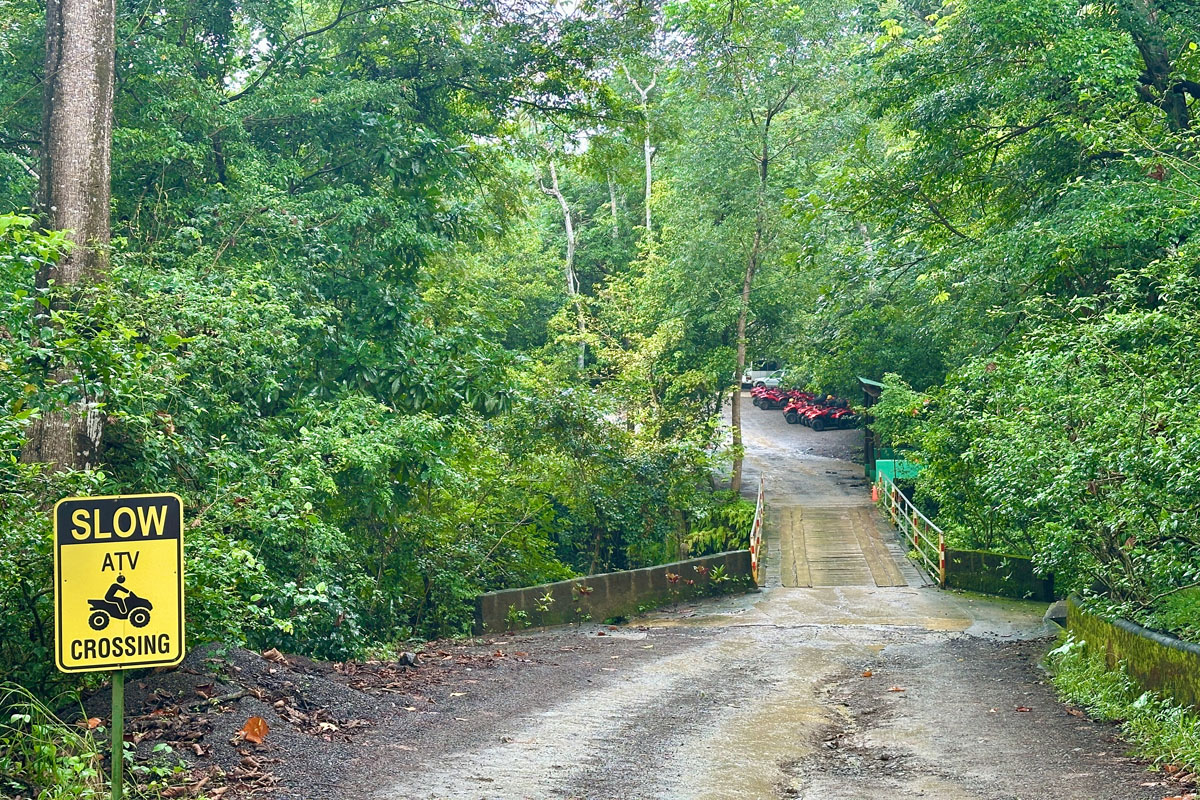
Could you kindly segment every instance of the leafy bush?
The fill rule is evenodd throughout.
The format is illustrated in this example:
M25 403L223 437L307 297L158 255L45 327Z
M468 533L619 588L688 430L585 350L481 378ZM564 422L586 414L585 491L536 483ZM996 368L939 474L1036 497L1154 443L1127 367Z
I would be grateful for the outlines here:
M1157 600L1147 610L1135 615L1138 622L1149 628L1166 632L1195 643L1200 643L1200 588L1191 588L1175 592Z
M284 268L232 261L217 272L187 263L151 273L118 252L107 286L75 296L50 328L33 330L33 275L64 247L61 236L33 233L29 218L0 217L0 268L7 293L0 303L0 578L0 667L43 697L78 680L54 672L49 508L67 495L175 491L185 502L189 640L272 647L340 660L410 637L463 634L471 629L474 596L483 591L567 578L577 573L646 565L677 556L685 525L722 507L706 487L714 427L701 425L676 438L632 431L614 422L620 404L529 361L519 371L486 320L475 330L456 324L430 326L423 315L459 315L440 280L458 280L458 272L426 276L424 296L404 284L383 302L391 308L405 292L394 334L373 328L371 345L346 353L344 337L376 325L371 314L353 304L380 301L369 291L331 305L315 298L319 288ZM104 470L55 473L19 458L29 420L78 398L81 385L102 402L106 417ZM59 386L47 372L50 354L76 371L75 383ZM375 365L374 358L404 363L402 369ZM356 328L345 320L350 312L365 315Z

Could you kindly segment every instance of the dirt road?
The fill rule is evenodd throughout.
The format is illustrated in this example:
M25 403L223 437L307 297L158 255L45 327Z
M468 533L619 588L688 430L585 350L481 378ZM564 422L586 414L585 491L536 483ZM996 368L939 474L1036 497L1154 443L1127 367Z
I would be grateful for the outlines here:
M342 796L385 799L657 798L725 800L775 798L894 798L1135 800L1173 794L1145 765L1126 758L1112 727L1066 713L1036 667L1049 634L1039 605L948 594L926 586L871 509L860 467L816 453L850 453L858 432L817 432L784 423L780 414L748 409L748 484L765 473L769 503L767 587L761 593L657 614L620 629L597 626L522 635L486 642L506 659L504 666L431 692L430 705L401 711L383 749L363 748L338 782Z

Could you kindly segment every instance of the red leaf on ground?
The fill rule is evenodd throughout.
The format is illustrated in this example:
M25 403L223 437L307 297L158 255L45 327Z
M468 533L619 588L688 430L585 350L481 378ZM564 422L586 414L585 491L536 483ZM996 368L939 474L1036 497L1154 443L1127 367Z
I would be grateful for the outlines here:
M269 726L263 718L256 716L251 716L240 731L244 739L256 744L261 744L269 732Z
M865 678L869 678L873 676L873 671L868 669L862 672L861 677Z
M1019 706L1014 709L1018 712L1029 712L1033 710L1029 707L1023 706Z

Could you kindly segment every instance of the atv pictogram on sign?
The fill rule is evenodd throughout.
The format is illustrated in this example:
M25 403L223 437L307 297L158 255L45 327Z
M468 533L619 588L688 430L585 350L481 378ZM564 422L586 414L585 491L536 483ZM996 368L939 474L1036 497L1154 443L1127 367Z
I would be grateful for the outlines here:
M118 575L116 581L110 588L103 599L90 599L88 602L93 612L89 615L89 626L98 631L102 631L108 626L110 619L127 620L136 628L143 628L149 623L152 604L147 600L137 595L123 585L126 579L124 575Z

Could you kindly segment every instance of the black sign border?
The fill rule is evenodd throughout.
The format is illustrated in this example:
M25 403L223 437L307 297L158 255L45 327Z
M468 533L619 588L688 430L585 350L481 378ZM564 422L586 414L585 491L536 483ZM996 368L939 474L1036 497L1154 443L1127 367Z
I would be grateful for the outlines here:
M183 556L185 523L183 502L181 497L174 493L153 493L101 496L82 496L63 498L56 503L52 512L52 534L54 556L55 636L55 659L58 670L65 673L73 673L107 671L178 665L186 655L185 624L184 560ZM179 523L179 533L176 550L178 578L177 590L179 607L178 624L179 655L170 661L163 660L113 663L80 667L66 667L63 662L63 652L61 578L59 554L61 546L58 535L58 510L63 504L75 502L163 499L172 499L178 505Z

